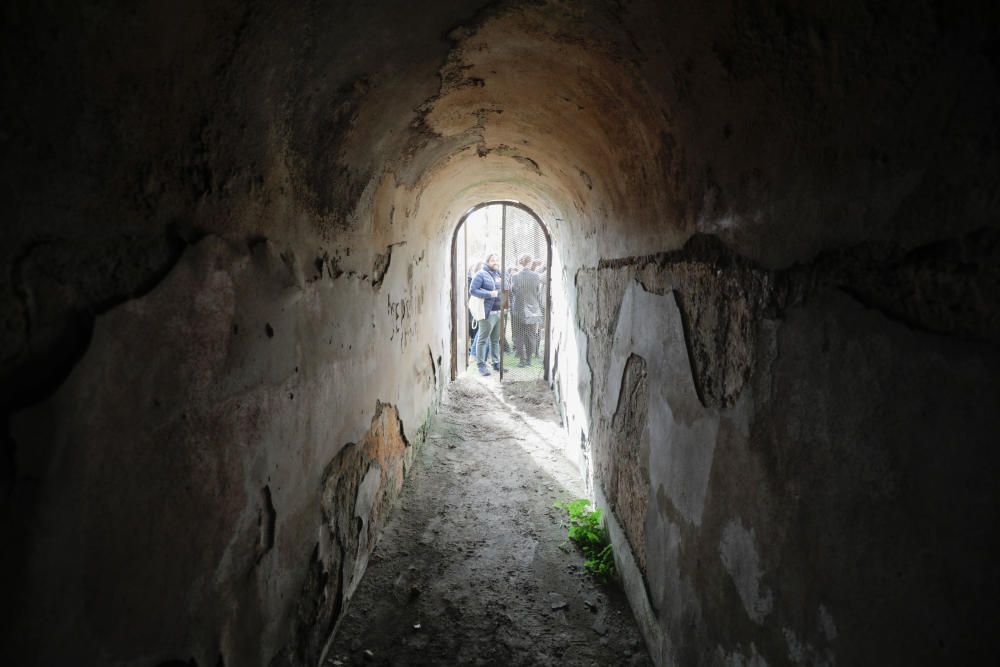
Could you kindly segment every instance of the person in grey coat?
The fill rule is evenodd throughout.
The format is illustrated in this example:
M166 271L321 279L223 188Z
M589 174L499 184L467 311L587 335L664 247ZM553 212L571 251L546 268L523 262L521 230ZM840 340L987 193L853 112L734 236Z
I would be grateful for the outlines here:
M511 280L511 300L516 311L513 315L513 321L521 327L516 338L517 353L520 367L525 367L530 364L531 356L538 352L540 326L544 319L544 310L541 302L542 284L541 276L532 269L533 261L531 255L524 254L519 261L521 269Z

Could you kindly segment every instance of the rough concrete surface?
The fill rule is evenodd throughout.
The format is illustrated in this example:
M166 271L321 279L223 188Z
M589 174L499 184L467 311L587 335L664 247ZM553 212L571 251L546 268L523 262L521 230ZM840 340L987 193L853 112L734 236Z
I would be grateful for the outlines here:
M585 491L614 507L617 545L636 557L627 587L657 661L664 664L980 664L1000 653L989 623L1000 582L989 544L997 518L997 358L1000 341L1000 19L997 2L971 0L955 8L934 0L699 2L647 0L249 1L143 0L126 4L10 1L0 5L0 188L0 533L0 583L10 602L0 610L0 656L15 664L252 665L316 654L358 572L398 481L399 452L377 463L357 453L383 418L415 447L451 373L451 235L464 212L485 201L517 200L537 212L553 239L552 377L566 434L564 453L582 472Z
M385 523L402 487L405 461L412 457L396 411L392 406L378 404L370 430L359 443L346 446L324 470L322 484L322 520L319 539L306 581L297 604L294 636L285 653L271 661L272 665L317 664L336 623L341 619L345 605L359 583Z
M651 665L624 595L617 584L601 586L583 571L582 557L567 539L565 514L552 504L581 496L585 488L575 467L548 438L558 421L549 389L542 383L513 383L502 391L494 379L485 380L469 375L449 386L440 413L434 418L393 517L389 520L365 577L351 601L323 665L352 664L401 665Z
M22 578L14 596L31 612L10 620L12 651L24 651L44 663L57 663L71 656L94 661L114 643L118 660L146 661L171 658L179 644L199 663L214 662L220 655L237 664L263 663L286 650L321 528L333 531L350 564L362 563L387 507L401 485L405 443L403 414L417 439L423 419L406 396L396 405L368 404L368 396L340 379L358 364L379 373L362 347L355 352L351 327L360 325L388 341L413 315L388 316L374 324L343 319L349 308L372 308L400 283L391 266L381 293L349 279L303 280L294 255L264 240L249 247L209 237L190 248L158 288L99 317L87 352L52 398L14 418L11 431L18 444L16 466L22 476L13 499L29 508L19 517L14 535L30 547L19 564ZM323 485L345 484L368 471L370 459L382 470L362 517L366 529L360 537L353 527L357 497L324 500ZM44 629L28 623L34 617L55 618L83 636L73 645L46 642ZM147 608L153 598L159 610L176 609L174 617L147 625L148 617L127 610ZM54 570L73 583L46 592L45 582ZM422 372L428 363L426 347L412 350ZM354 424L366 419L375 425L367 435ZM384 382L379 394L399 399ZM432 383L423 390L432 396L439 389ZM400 291L408 301L412 282Z
M763 305L742 338L727 342L746 366L744 384L729 408L703 408L692 390L696 373L687 356L692 337L726 336L732 324L695 316L683 330L677 304L725 298L728 290L704 291L702 256L697 253L615 262L578 276L582 325L589 333L588 358L595 380L608 388L593 393L601 412L590 432L596 461L620 449L623 432L648 447L648 509L643 530L630 529L630 510L607 498L629 537L618 549L642 540L646 563L641 586L665 637L667 663L700 664L760 663L829 664L980 662L988 657L986 615L977 614L978 587L995 585L984 524L997 515L990 482L997 469L987 452L997 425L998 388L993 378L1000 361L994 345L968 338L949 314L926 329L951 328L950 337L914 329L846 295L839 266L854 264L841 258L781 273L762 272L758 281L738 280L743 289L759 284L756 300ZM648 391L637 395L628 371L642 360ZM725 283L744 271L736 262L712 272L712 282ZM600 487L615 490L614 467L596 467ZM691 438L703 414L713 413L711 429ZM916 623L934 629L919 636L897 634ZM978 293L974 289L954 301L958 313ZM726 364L708 359L702 369L725 372ZM715 311L743 317L731 304ZM923 603L928 594L937 600L933 609ZM903 517L920 516L920 529Z

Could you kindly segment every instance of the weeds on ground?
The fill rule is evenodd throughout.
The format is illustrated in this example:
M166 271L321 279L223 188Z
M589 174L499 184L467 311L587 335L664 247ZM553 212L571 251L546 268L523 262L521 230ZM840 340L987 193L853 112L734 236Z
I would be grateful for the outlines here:
M607 530L602 522L602 513L600 509L589 509L591 505L589 499L581 498L572 501L555 503L554 507L565 511L569 517L568 538L580 548L585 557L584 569L602 583L607 583L615 577L615 568L612 549Z

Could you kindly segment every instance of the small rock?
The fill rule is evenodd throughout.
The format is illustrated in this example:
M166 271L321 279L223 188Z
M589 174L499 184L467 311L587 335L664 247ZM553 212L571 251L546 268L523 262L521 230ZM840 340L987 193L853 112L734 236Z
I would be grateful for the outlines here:
M557 593L550 593L551 609L554 610L562 609L568 607L568 603L562 596Z
M592 626L592 629L598 634L603 636L608 633L608 628L606 624L602 619L598 619Z
M584 599L584 605L593 612L597 612L597 605L593 601L588 599Z
M419 623L417 623L413 625L413 629L416 630L420 630L421 628L421 624Z
M375 657L375 656L374 652L368 649L367 648L364 652L364 657L366 661L373 661Z

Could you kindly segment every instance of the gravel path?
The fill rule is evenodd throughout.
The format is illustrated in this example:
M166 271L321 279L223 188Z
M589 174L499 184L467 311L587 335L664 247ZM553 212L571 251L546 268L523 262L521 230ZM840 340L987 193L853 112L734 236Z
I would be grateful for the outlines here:
M495 375L485 379L466 375L449 386L441 412L436 416L362 582L356 590L327 655L325 665L651 665L623 593L617 585L600 586L583 572L582 557L566 539L564 519L552 503L583 496L584 486L575 467L547 443L563 437L549 391L542 382L510 384L501 391Z

